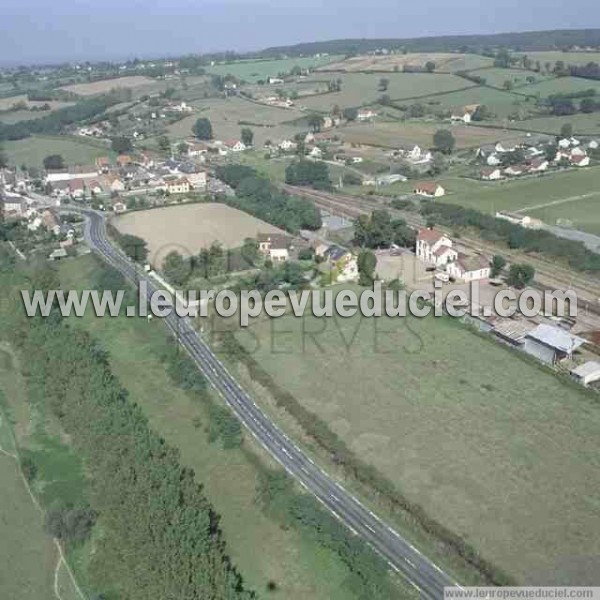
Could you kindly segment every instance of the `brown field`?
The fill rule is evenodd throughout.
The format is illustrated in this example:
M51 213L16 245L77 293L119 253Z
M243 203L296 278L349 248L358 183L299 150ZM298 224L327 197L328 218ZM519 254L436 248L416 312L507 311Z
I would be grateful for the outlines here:
M223 204L213 203L187 204L131 213L115 218L113 223L120 232L139 236L147 241L150 254L150 262L156 266L161 265L166 255L174 250L185 256L195 255L216 241L221 243L225 248L238 248L246 237L254 237L259 233L283 233L279 229L248 214Z
M87 83L75 84L63 87L64 91L72 92L79 95L88 96L105 93L115 88L135 88L152 84L153 80L144 76L126 76L128 77L117 78Z
M451 131L456 140L456 148L461 149L474 147L493 143L497 141L523 141L526 135L513 131L504 131L480 127L421 122L409 123L376 122L376 123L352 125L339 130L338 134L346 143L368 145L390 148L397 148L403 145L416 144L430 148L433 144L433 136L437 130L445 128Z
M354 57L328 64L317 70L325 70L329 71L336 70L349 72L370 71L393 71L396 66L400 71L405 65L414 66L423 66L429 61L436 62L436 72L453 72L461 70L467 70L491 66L492 60L486 57L466 54L444 53L410 53L408 54L398 54L382 56L375 56L367 55Z

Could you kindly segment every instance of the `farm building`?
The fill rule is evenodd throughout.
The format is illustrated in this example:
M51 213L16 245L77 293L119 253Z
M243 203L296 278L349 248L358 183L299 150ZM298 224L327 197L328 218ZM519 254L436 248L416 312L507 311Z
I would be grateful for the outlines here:
M545 324L540 324L537 328L529 332L526 337L523 350L529 354L548 364L554 364L566 358L572 358L573 353L587 341L560 328Z
M415 184L414 191L415 194L428 197L439 197L444 196L446 192L444 188L438 183L434 182L420 182Z
M456 279L468 282L489 278L491 270L489 262L483 255L468 255L461 253L457 253L457 259L446 266L446 270L448 274Z
M585 386L587 386L595 382L600 381L600 362L594 361L589 361L585 363L572 370L571 369L571 374L577 382Z

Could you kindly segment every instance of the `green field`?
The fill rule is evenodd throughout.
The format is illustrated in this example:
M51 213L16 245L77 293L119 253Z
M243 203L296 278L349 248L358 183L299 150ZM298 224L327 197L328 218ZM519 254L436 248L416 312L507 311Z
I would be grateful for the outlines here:
M534 77L537 83L550 78L551 77L542 74L533 72L529 70L496 68L488 68L486 69L480 69L472 71L468 74L480 76L486 79L486 84L495 87L502 88L505 81L511 81L515 88L531 85L527 81L527 77ZM527 93L527 88L518 91L522 93Z
M581 113L573 115L556 117L551 116L539 117L502 124L509 128L517 128L523 130L528 130L534 132L542 132L556 135L560 134L561 129L564 124L571 124L576 135L594 136L595 135L600 137L600 113L584 114Z
M572 52L550 51L542 51L538 52L528 52L527 55L532 61L540 61L542 68L545 68L545 63L550 62L553 69L555 62L562 61L567 65L571 64L578 65L584 65L590 62L595 62L600 63L600 52Z
M248 333L239 332L238 338L273 379L301 404L325 421L359 457L378 468L410 500L421 505L428 514L471 542L487 558L523 582L534 584L599 583L600 542L596 532L600 510L594 485L600 464L597 430L600 426L600 407L597 400L491 340L480 337L455 321L430 318L403 320L353 318L321 320L287 318L257 322ZM283 412L276 412L279 418L290 420Z
M475 87L470 89L453 93L446 94L436 97L432 97L430 101L424 100L423 102L429 104L445 109L450 110L473 104L482 104L487 106L492 112L500 117L505 117L521 109L533 109L535 105L526 101L524 97L508 92L485 87Z
M21 476L16 458L17 450L14 439L13 424L21 430L27 423L22 419L26 412L23 403L22 381L17 381L12 356L0 345L0 484L2 491L0 506L0 597L7 600L26 598L33 600L46 600L53 597L54 574L58 559L57 551L51 538L44 532L42 515L34 503ZM66 589L69 584L68 579L61 576L59 580L64 600L76 600L76 595Z
M592 80L575 77L560 77L534 84L521 91L524 93L535 95L539 94L542 99L553 94L576 92L582 91L590 89L594 89L600 92L600 82Z
M379 74L347 73L330 73L321 74L317 77L311 77L311 81L321 81L326 82L338 78L342 80L342 91L298 99L298 104L314 110L326 112L331 110L334 105L338 105L343 108L361 106L373 103L384 93L394 100L402 100L461 89L474 84L450 74L399 73ZM379 82L382 77L389 79L389 88L383 93L379 88Z
M588 192L595 195L589 197L570 202L524 211L529 215L542 220L546 223L551 225L569 222L573 228L595 234L600 236L600 189L596 188L596 190Z
M61 154L68 165L82 165L93 164L96 158L102 156L109 156L113 154L108 146L102 146L100 142L82 141L72 138L34 136L16 141L8 141L3 144L11 165L19 166L23 164L32 167L42 167L44 157L53 154Z
M289 138L299 131L300 127L286 124L286 122L296 120L304 117L303 113L295 109L283 109L259 104L236 97L221 99L201 100L193 102L196 113L173 124L168 127L168 132L170 136L177 139L192 136L192 126L199 117L205 117L210 119L213 129L213 134L215 138L223 141L240 139L241 127L249 127L253 130L255 137L254 143L261 145L268 139L274 142Z
M557 218L571 219L577 222L583 230L599 234L598 222L600 215L600 167L593 167L580 170L546 174L540 177L529 178L518 180L495 182L484 182L455 178L448 178L440 180L449 192L441 201L456 204L490 213L503 210L512 211L548 203L571 199L575 200L554 206L545 213L552 216L549 224L554 224ZM543 212L536 210L532 215L543 219ZM590 194L597 194L596 203L586 197ZM586 196L579 201L579 196ZM583 214L587 210L587 218Z
M340 138L349 143L379 146L390 148L398 148L404 145L417 144L425 148L433 147L433 137L436 131L443 127L438 123L412 121L402 122L387 122L377 121L373 123L355 124L341 128L337 132ZM514 131L504 131L495 129L461 125L451 126L447 124L443 126L449 128L455 138L457 149L472 148L501 141L519 142L525 139L525 135Z
M303 69L311 69L319 67L336 60L336 56L324 56L319 58L313 57L302 57L274 60L239 61L235 62L217 64L206 69L208 73L220 75L224 76L229 74L250 83L270 77L276 77L282 73L289 73L294 66L298 66Z
M221 517L220 523L228 544L228 551L248 586L263 596L268 581L275 581L279 589L268 597L294 600L307 598L341 600L349 597L347 588L342 585L348 573L336 556L311 541L295 529L285 529L267 517L255 503L257 468L247 453L259 452L253 441L246 441L243 450L224 450L217 444L207 442L207 409L173 385L157 355L165 344L166 330L159 321L149 324L145 321L121 318L106 320L95 319L89 315L79 323L95 335L110 355L112 367L134 401L140 405L150 420L151 426L171 444L181 450L182 463L194 469L198 481L205 484L205 492ZM87 288L94 263L90 257L61 264L61 279L64 288Z

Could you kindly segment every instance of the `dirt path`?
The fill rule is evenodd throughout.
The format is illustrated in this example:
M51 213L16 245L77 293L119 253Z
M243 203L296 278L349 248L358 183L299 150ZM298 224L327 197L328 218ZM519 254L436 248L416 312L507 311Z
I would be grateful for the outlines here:
M531 211L549 207L577 201L600 195L600 192L591 192L591 193L570 197L536 205L525 207L512 212L519 213L527 213Z
M87 600L87 596L83 592L79 586L72 571L67 562L62 548L57 538L52 538L56 547L58 555L58 560L54 574L54 594L58 600L63 600L59 590L59 584L60 568L64 565L71 582L79 597L83 600ZM44 510L35 496L22 470L15 439L10 429L7 429L12 438L12 444L15 449L15 453L12 453L0 446L0 453L13 459L16 463L19 475L34 505L43 517ZM0 426L2 425L3 417L0 413Z

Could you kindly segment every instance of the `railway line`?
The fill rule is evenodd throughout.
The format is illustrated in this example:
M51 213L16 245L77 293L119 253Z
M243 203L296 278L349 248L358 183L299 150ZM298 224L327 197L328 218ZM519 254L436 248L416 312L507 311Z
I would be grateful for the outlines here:
M511 259L525 261L533 265L536 270L536 281L541 289L570 289L576 292L581 306L591 313L600 315L600 281L584 275L577 274L565 267L552 263L537 256L527 255L514 250L502 248L501 253ZM370 200L342 194L319 191L285 185L286 191L310 199L320 208L348 218L355 218L362 214L367 214L377 209L386 209L395 216L403 218L409 226L418 229L425 226L425 220L419 215L393 209L389 204L389 199L375 196ZM501 252L496 246L481 240L461 236L460 241L461 245L475 252L484 253L492 255ZM451 230L443 226L437 226L442 232L452 234Z

